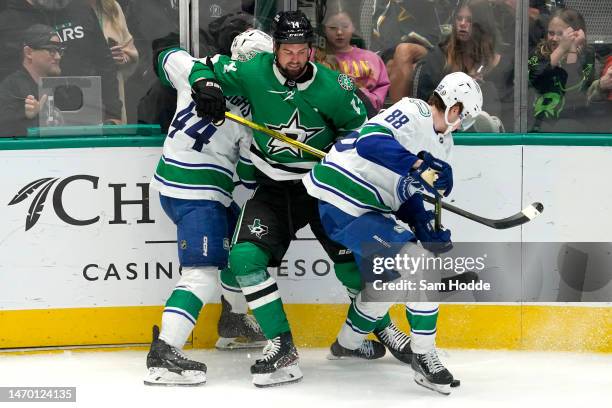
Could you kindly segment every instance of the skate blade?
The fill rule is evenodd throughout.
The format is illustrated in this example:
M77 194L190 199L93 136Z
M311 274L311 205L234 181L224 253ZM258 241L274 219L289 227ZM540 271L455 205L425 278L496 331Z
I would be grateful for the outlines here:
M432 383L425 378L421 373L415 372L415 376L414 379L417 384L422 386L426 388L437 392L444 395L451 395L451 384L436 384Z
M285 385L302 381L303 375L298 365L292 365L278 370L272 373L260 374L253 374L253 383L257 388L262 388Z
M158 368L152 367L144 380L144 384L150 386L200 386L206 384L206 374L201 371L197 371L185 370L180 374L172 372L164 368Z
M215 345L218 350L228 350L251 349L256 348L261 349L266 346L268 340L258 341L249 341L248 339L239 337L237 338L231 338L219 337Z

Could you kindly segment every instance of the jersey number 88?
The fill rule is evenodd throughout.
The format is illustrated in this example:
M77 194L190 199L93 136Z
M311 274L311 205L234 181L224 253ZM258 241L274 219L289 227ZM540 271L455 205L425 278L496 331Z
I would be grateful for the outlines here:
M395 129L399 129L400 128L404 125L409 122L409 118L405 115L403 114L401 110L397 109L387 116L384 120L392 125Z

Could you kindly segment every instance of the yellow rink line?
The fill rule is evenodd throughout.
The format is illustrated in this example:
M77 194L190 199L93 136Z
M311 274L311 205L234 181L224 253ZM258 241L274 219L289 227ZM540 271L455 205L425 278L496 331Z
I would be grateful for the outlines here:
M497 305L477 305L441 304L436 344L443 348L462 348L569 351L612 352L612 307L596 307ZM66 346L90 346L123 345L122 349L129 348L143 349L142 345L151 342L151 325L160 323L162 306L143 306L139 307L113 307L4 311L0 311L0 349ZM332 343L346 315L347 305L327 304L291 304L285 306L297 345L303 347L327 347ZM216 340L216 324L220 311L220 305L212 304L204 308L191 340L194 348L212 348ZM392 310L393 320L404 329L408 329L403 308L397 305Z

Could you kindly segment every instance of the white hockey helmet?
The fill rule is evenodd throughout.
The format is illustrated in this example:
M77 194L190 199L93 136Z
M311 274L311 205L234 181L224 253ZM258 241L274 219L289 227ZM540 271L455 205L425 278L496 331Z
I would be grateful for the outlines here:
M440 96L446 106L446 110L444 116L446 124L450 129L458 122L450 123L448 119L448 114L452 106L459 102L463 104L463 109L459 117L460 129L465 130L472 126L476 118L482 111L483 98L481 89L477 82L470 76L462 72L455 72L449 74L444 77L437 87L434 92Z
M273 52L273 40L269 35L260 30L254 29L250 29L238 35L234 38L231 47L231 58L240 61L247 61L254 57L257 53L264 52Z

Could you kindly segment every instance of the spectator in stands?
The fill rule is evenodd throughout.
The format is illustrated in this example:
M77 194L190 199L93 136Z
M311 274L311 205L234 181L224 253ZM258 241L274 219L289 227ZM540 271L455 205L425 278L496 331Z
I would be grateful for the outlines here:
M608 56L600 78L592 83L588 91L588 99L589 103L597 102L605 100L612 101L612 56Z
M482 89L484 98L483 109L496 116L500 116L501 108L499 93L495 84L505 84L507 75L500 67L501 56L496 50L497 42L495 29L492 25L493 18L486 2L464 0L459 3L454 15L454 21L450 36L431 51L416 66L413 79L412 96L421 99L426 100L443 77L449 73L461 71L469 75L479 82ZM513 65L508 62L504 65Z
M123 124L127 123L125 96L125 80L134 72L138 59L138 52L134 44L133 38L127 26L126 20L122 9L116 0L89 0L90 4L94 10L102 28L103 33L109 46L114 61L117 67L117 76L119 97L123 105L121 120Z
M529 15L529 55L533 54L536 46L546 37L548 24L551 18L552 11L565 8L565 4L564 0L529 0L529 7L528 11Z
M170 0L132 0L127 17L129 26L134 35L136 45L141 56L136 73L131 77L127 84L128 100L138 100L137 112L128 113L128 117L137 117L138 123L149 124L159 124L162 130L167 131L176 109L176 91L171 88L161 85L152 69L152 63L151 50L156 42L179 45L178 10ZM206 13L214 13L215 17L207 27L201 25L199 39L200 45L199 56L212 55L219 52L229 54L233 37L247 28L252 27L254 22L253 15L242 11L218 16L219 10L215 8L211 9L206 8ZM248 1L242 0L243 6L251 7ZM128 110L132 107L129 103Z
M491 0L489 4L490 4L495 21L495 28L498 32L498 42L504 44L514 44L515 40L515 28L516 18L517 0Z
M474 1L487 2L494 20L493 27L496 32L496 51L500 56L500 63L493 73L486 78L495 86L500 104L500 109L495 113L504 124L505 131L512 131L515 123L514 110L514 65L516 49L515 45L517 4L519 0L476 0ZM482 131L476 122L475 130ZM529 13L531 17L531 7ZM484 5L478 7L484 7Z
M0 63L5 70L15 70L20 61L19 56L20 45L17 41L28 27L37 24L44 24L50 26L56 30L66 50L61 62L62 74L66 76L101 76L102 86L103 116L106 123L120 123L122 104L119 99L116 74L117 70L96 16L94 12L85 0L8 0L7 9L0 14Z
M60 62L63 51L59 36L50 26L40 25L34 25L27 30L22 37L22 64L20 68L0 82L0 136L6 137L27 135L27 127L38 127L39 122L38 118L47 101L47 95L38 96L38 88L41 77L57 76L61 74Z
M174 113L176 106L176 90L160 85L153 69L151 48L154 40L164 38L173 33L178 37L179 33L179 19L178 0L131 0L126 11L127 25L134 38L134 43L140 56L134 72L125 85L127 105L126 110L129 123L140 123L159 124L166 129ZM146 97L146 103L140 103Z
M221 0L219 1L209 2L213 4L200 4L199 11L199 23L201 28L209 27L212 24L218 19L240 12L244 11L243 5L244 1L242 0ZM252 9L253 4L250 5ZM252 14L251 10L250 14Z
M245 31L249 28L253 28L255 24L254 15L241 11L224 15L213 20L208 26L207 32L201 29L200 38L201 43L200 52L200 56L211 55L218 53L225 55L231 55L231 46L233 39L239 34ZM205 40L204 44L201 40ZM206 33L207 36L202 35Z
M356 47L350 43L355 30L351 17L339 4L333 11L328 8L328 13L323 22L326 41L326 49L317 49L315 60L324 64L349 76L354 80L361 98L368 109L368 116L377 113L383 106L390 84L385 65L381 58L371 51Z
M587 93L589 112L590 116L597 119L589 123L589 131L610 133L612 128L612 54L606 58L606 62L601 74L601 77L592 83Z
M389 95L391 102L395 103L404 96L409 96L414 66L420 60L440 41L440 24L435 7L444 7L429 0L391 0L387 3L381 2L378 10L375 10L375 23L372 39L372 50L379 52L387 66L391 84Z
M538 45L528 62L529 72L529 82L532 89L532 95L535 99L533 106L533 117L530 124L531 131L542 132L564 131L565 132L580 131L584 128L579 119L588 116L587 101L587 91L594 79L594 53L591 47L587 45L585 21L579 13L572 9L557 9L552 15L548 24L547 35Z

